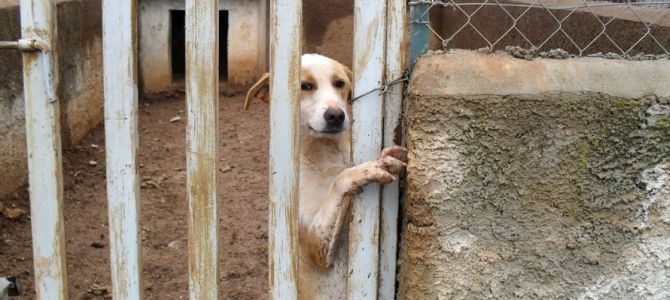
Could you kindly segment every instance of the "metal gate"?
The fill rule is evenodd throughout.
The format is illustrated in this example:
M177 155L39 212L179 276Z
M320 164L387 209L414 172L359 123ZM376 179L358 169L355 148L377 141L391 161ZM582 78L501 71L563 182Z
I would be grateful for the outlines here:
M56 0L20 0L23 39L17 42L0 42L1 48L17 48L24 51L24 83L35 278L38 299L64 299L68 297L62 196L63 192L56 46ZM138 137L138 97L137 0L103 0L103 47L106 155L112 284L112 294L115 299L142 299L142 280L139 208ZM186 86L188 119L187 130L187 194L189 202L188 249L190 299L217 299L218 261L217 187L219 87L218 69L218 1L186 0ZM299 164L298 126L301 17L302 0L271 0L271 104L269 242L270 294L273 299L297 299L298 232L297 219ZM361 97L353 106L352 158L354 165L377 158L383 146L393 145L394 132L399 123L402 95L401 85L387 86L383 93L366 93L384 87L387 80L401 77L404 68L405 18L406 4L404 0L356 0L355 4L354 65L354 97ZM361 237L351 240L349 247L350 273L347 295L349 299L389 299L394 298L399 190L397 182L382 188L375 184L369 185L353 204L353 218L350 236Z
M286 0L272 0L271 5L271 93L270 182L270 294L273 299L297 299L298 232L297 219L299 164L298 126L300 86L301 16L302 1ZM353 98L361 97L353 105L352 150L352 163L357 164L376 159L383 146L393 145L394 132L399 122L402 98L402 88L398 85L389 87L386 93L367 93L402 75L404 66L405 20L406 3L402 0L356 0L354 6L354 46L353 61L354 85ZM349 277L347 299L394 299L395 281L399 189L397 181L381 189L377 184L368 185L352 204L353 219L349 236L361 237L349 240Z

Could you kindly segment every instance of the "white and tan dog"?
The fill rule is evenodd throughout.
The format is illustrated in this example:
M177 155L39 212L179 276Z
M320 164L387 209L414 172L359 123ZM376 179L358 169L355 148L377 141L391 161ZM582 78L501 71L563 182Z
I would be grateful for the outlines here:
M299 212L300 271L299 294L301 299L341 299L345 297L347 277L347 230L349 219L349 206L353 195L361 192L366 184L374 182L385 184L395 180L394 174L402 172L406 166L403 160L407 150L400 147L391 147L383 150L379 159L355 166L350 166L351 108L350 102L352 87L351 72L339 62L318 54L304 54L301 60L300 147L300 189ZM267 101L267 87L270 82L267 74L252 87L247 95L245 110L247 109L252 98L263 92L263 99Z

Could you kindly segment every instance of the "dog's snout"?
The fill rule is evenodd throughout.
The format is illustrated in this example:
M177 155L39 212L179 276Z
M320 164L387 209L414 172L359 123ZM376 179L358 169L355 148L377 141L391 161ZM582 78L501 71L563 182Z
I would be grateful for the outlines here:
M345 114L343 110L338 107L331 107L326 110L324 114L324 118L326 122L329 127L341 126L345 119Z

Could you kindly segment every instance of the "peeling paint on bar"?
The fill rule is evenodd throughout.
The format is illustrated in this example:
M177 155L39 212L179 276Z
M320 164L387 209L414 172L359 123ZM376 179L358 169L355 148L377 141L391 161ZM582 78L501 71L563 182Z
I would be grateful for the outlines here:
M376 184L369 184L364 190L352 203L352 218L349 236L349 276L347 288L347 299L376 299L378 287L379 256L380 196L380 186ZM353 61L354 85L354 97L378 87L382 84L384 73L386 10L386 0L356 0L354 7L354 57ZM353 105L352 152L352 159L354 165L377 159L380 153L382 144L382 128L383 122L382 113L383 97L377 93L372 93L357 100Z
M217 203L219 124L218 28L218 1L186 0L186 79L187 127L187 195L189 203L188 240L189 280L190 299L218 299L218 228Z
M270 114L270 155L269 167L270 185L269 194L270 198L269 209L269 271L270 299L298 299L298 228L299 166L299 122L301 27L302 1L286 0L271 0L270 57L271 89Z
M60 131L60 105L56 97L58 85L57 47L53 47L56 41L56 6L54 0L21 0L20 5L22 39L40 40L51 46L51 51L43 51L23 52L23 62L27 151L28 157L30 202L36 294L38 299L68 299L68 293L63 213L62 157Z
M140 208L139 175L136 161L138 152L138 93L137 50L136 46L137 36L137 0L103 0L103 54L105 113L105 128L107 187L110 240L110 262L112 278L112 295L114 299L141 299L143 294L141 271Z
M397 254L397 238L399 202L400 198L398 180L382 187L381 216L379 278L378 299L394 299L395 295ZM407 42L406 37L406 0L390 0L388 3L386 49L386 81L394 80L401 77L405 67ZM403 91L403 86L399 84L390 87L384 98L384 115L383 144L386 148L402 141L395 141L397 129L399 130L402 107Z

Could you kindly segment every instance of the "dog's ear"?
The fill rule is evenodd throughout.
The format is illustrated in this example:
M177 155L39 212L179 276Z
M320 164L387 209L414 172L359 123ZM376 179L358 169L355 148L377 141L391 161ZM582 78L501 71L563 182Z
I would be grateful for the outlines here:
M244 106L244 111L248 110L249 107L253 98L261 98L265 103L269 103L269 85L270 77L269 73L265 73L249 90L247 93Z
M343 66L345 72L350 82L353 84L353 75L352 70L345 66Z
M345 66L343 66L344 71L348 78L350 83L351 83L351 88L348 93L347 98L347 103L351 104L353 100L353 86L354 82L352 70Z

